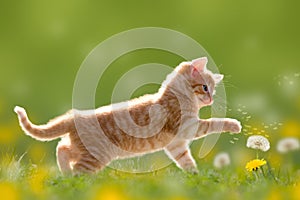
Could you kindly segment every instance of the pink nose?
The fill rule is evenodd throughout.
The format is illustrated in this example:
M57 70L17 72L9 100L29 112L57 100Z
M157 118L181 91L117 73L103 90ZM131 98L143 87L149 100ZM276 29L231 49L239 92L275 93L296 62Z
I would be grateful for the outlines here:
M210 104L209 102L210 105L213 104L214 101L211 96L209 96L210 98Z
M203 102L208 105L211 105L213 102L213 100L211 96L207 97L209 98L205 98Z

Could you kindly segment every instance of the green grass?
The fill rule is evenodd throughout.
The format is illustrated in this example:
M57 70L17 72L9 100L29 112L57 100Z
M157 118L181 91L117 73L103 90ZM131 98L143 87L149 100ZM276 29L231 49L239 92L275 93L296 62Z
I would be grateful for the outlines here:
M216 170L208 164L199 166L199 174L195 175L189 174L182 171L173 165L161 170L152 173L138 174L126 173L107 168L96 175L85 175L73 177L69 176L65 177L61 175L54 163L49 163L49 166L41 166L27 163L23 163L22 159L16 159L12 156L7 156L1 161L0 180L0 191L1 199L98 199L113 200L124 199L135 200L160 199L164 200L207 199L291 199L297 199L299 192L299 186L297 186L297 179L296 172L292 173L288 176L284 173L275 172L274 169L269 171L265 165L265 175L258 173L258 177L254 176L243 169L233 169L229 167L222 170Z

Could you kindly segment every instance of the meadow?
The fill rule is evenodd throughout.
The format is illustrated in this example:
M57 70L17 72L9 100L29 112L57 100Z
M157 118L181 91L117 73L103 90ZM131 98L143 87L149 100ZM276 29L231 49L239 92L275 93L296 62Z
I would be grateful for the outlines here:
M125 173L108 168L96 175L83 175L74 177L62 176L56 168L50 165L38 165L25 163L20 159L15 158L11 156L7 156L1 163L1 181L0 186L1 198L6 200L29 199L83 199L116 200L145 200L149 199L176 200L199 199L228 199L232 200L239 199L268 199L272 200L283 199L299 199L300 191L298 183L300 177L299 172L293 171L288 172L266 167L264 174L260 172L255 175L256 172L250 173L245 172L243 167L235 169L228 167L220 170L214 169L211 165L203 163L199 166L200 172L196 175L189 174L181 171L173 165L161 170L149 173L139 174Z

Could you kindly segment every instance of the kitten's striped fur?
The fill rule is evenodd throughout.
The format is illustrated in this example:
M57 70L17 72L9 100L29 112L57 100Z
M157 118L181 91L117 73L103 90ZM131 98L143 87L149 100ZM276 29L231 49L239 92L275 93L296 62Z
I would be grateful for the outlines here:
M203 137L211 133L230 132L239 133L241 130L240 122L234 119L224 118L203 120L198 118L198 112L201 107L213 104L213 96L216 84L222 80L223 75L218 74L214 74L206 68L207 60L206 56L192 61L181 63L167 78L163 83L158 93L144 96L125 102L102 107L95 110L86 111L72 110L63 115L58 117L44 125L37 126L32 124L29 120L24 109L19 107L15 107L15 111L18 115L20 124L26 134L38 140L45 141L53 140L60 137L62 138L57 147L57 160L59 168L64 174L73 173L73 174L85 172L89 173L98 171L102 169L114 159L130 157L164 149L168 156L181 168L188 171L196 173L198 171L194 160L190 153L189 146L190 141Z

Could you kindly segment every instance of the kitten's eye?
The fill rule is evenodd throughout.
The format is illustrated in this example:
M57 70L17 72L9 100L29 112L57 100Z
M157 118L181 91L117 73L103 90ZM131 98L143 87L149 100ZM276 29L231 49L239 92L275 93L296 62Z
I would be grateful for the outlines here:
M204 92L208 92L208 88L207 85L202 85L202 88Z

